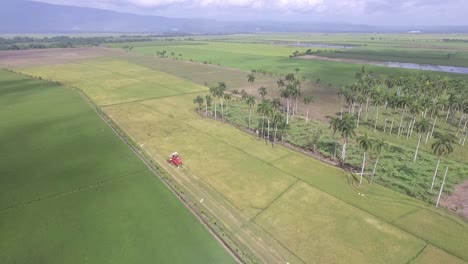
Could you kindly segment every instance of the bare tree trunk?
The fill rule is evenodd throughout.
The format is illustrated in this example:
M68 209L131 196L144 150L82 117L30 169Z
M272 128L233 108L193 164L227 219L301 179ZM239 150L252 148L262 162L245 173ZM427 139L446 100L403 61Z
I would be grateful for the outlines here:
M274 141L274 147L276 143L277 133L277 124L275 124L274 133L274 139L273 143Z
M357 125L357 127L359 127L360 119L362 108L362 104L361 104L358 112Z
M437 174L438 170L441 159L441 157L439 157L438 160L435 171L433 177L431 187L431 189L432 191L435 183L435 181Z
M394 117L393 115L391 125L389 133L391 135L392 134L392 130L393 130L395 115Z
M252 108L250 108L249 111L249 125L248 123L249 127L248 125L249 131L251 128L251 120Z
M264 137L264 126L265 114L263 114L262 117L262 128L261 133L263 139Z
M438 117L437 116L436 114L433 125L431 132L430 138L433 138L433 135L437 120Z
M420 133L418 142L415 153L414 160L413 162L416 162L417 158L418 151L420 146L420 144L422 137L422 133Z
M309 119L309 107L307 107L306 118L306 123L308 123Z
M223 100L221 97L221 108L222 116L221 118L223 121L224 117L224 109L223 104Z
M371 183L372 185L373 181L375 174L377 166L379 161L380 155L378 155L376 161L376 163L375 163L371 179L370 183Z
M346 139L345 137L343 146L342 151L342 160L344 164L345 161L346 151L347 141L347 137Z
M449 115L451 111L451 106L449 106L447 111L446 120L445 120L447 123Z
M270 140L270 120L271 119L267 118L268 127L267 132L268 136L268 140Z
M365 121L369 120L368 119L368 111L369 101L369 97L367 97L366 102L366 112Z
M205 111L206 109L205 113L206 119L208 116L208 104L207 103L206 96L204 93L205 101Z
M446 178L448 171L448 167L447 165L446 169L442 184L440 190L437 201L436 206L437 207L438 207L440 200L443 190L445 184Z
M404 109L401 116L400 125L399 123L398 137L400 137L402 131L402 127L405 111Z
M410 136L411 138L413 133L415 122L416 124L416 116L415 116L411 125Z
M376 113L376 117L374 127L374 134L376 131L377 125L379 114L379 106L377 106Z
M217 108L216 99L214 99L215 113L215 119L217 119Z
M360 177L360 181L359 183L361 186L363 177L365 167L366 157L366 152L364 152L363 159L362 168Z

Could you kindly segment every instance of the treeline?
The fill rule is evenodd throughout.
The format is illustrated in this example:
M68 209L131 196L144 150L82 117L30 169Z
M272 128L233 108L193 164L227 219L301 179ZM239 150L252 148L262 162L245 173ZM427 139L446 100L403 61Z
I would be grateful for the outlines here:
M91 37L81 37L59 36L39 38L27 37L0 38L0 50L15 50L36 49L59 48L72 48L78 46L98 46L104 44L115 43L138 42L152 41L154 37L160 37L156 35L148 36L132 36L123 35L115 37L113 36Z
M444 42L455 43L468 43L468 39L443 39Z

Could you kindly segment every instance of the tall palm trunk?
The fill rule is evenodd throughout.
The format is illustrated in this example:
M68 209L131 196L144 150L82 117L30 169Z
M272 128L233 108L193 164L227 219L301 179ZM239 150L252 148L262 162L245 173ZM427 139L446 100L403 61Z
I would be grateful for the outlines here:
M377 106L376 109L376 117L374 125L374 134L376 131L378 121L379 113L379 106Z
M383 131L384 129L384 133L386 133L387 123L388 118L386 115L384 122L384 126Z
M412 137L413 132L414 128L414 126L416 123L416 116L414 116L413 121L411 125L410 133L410 137Z
M264 137L264 126L265 114L263 114L262 117L262 128L261 133L263 139Z
M289 124L289 117L290 105L290 101L291 100L287 99L287 113L286 120L286 124Z
M306 123L308 123L309 119L309 107L307 107L306 118Z
M221 97L221 110L222 114L221 112L222 115L221 119L224 119L224 111L223 100Z
M270 120L267 116L267 120L268 126L267 133L268 135L267 136L269 141L270 139Z
M205 97L205 113L206 119L208 116L208 106L206 98L206 94Z
M435 181L437 174L438 170L441 159L441 157L439 156L435 171L433 177L431 187L431 189L432 191L435 183Z
M392 134L392 130L393 130L395 115L394 117L393 115L391 125L389 133L391 135Z
M417 145L414 158L413 162L416 162L417 158L417 156L419 149L423 133L421 132L419 136L418 144Z
M433 136L434 131L436 124L438 116L436 114L433 125L431 132L430 138L434 137Z
M362 184L362 181L365 167L366 159L366 152L364 152L363 159L362 168L360 177L360 181L359 184Z
M274 135L274 139L273 144L275 147L277 135L277 125L275 122Z
M402 126L405 113L406 109L405 108L402 112L401 118L400 121L398 133L398 137L400 137L402 132Z
M357 127L359 127L361 113L362 111L362 103L359 108L357 122Z
M215 113L215 119L217 119L217 108L216 99L214 99Z
M443 189L445 185L446 178L448 171L448 167L447 165L446 169L442 184L440 190L437 201L436 206L437 207L438 207L440 200L443 190Z
M370 183L371 183L372 185L373 181L375 174L377 166L379 161L380 155L378 155L376 161L376 162L374 166L371 179Z
M368 119L368 115L369 101L369 97L367 97L366 102L366 107L365 111L366 109L365 121L369 120Z
M249 126L248 127L250 131L251 128L251 122L252 108L249 108Z
M444 121L448 121L449 115L451 111L451 106L449 106L447 111L446 120Z
M342 150L341 157L344 164L345 161L346 153L347 139L345 136L344 141L344 142Z

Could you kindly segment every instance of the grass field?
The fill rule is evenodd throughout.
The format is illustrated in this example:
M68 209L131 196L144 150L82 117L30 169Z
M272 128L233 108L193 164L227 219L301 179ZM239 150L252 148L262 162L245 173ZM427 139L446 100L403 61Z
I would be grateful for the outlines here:
M28 78L0 70L0 143L2 150L0 161L0 263L146 263L150 262L167 263L234 263L233 259L174 195L144 164L99 117L75 90Z
M452 263L468 261L467 245L468 225L464 222L417 200L378 185L365 185L358 190L352 185L350 176L343 171L288 149L281 147L275 149L254 137L225 124L199 117L193 110L192 100L200 87L148 68L138 71L147 75L132 75L133 79L140 80L152 77L151 85L146 88L152 92L143 96L129 84L118 88L121 97L115 97L112 87L104 93L99 83L112 80L115 84L128 77L128 69L141 68L132 63L114 60L106 62L89 61L74 69L75 85L81 88L101 105L109 116L125 130L155 160L171 173L174 180L184 185L195 198L204 200L202 207L218 219L218 224L231 237L262 262L319 263L327 262L344 263L407 263L411 261L423 263ZM66 82L71 65L56 66L53 72L47 68L22 69L26 73ZM175 150L183 155L185 166L179 170L173 168L165 162L165 155ZM172 88L181 93L170 97L163 88L159 94L158 77L162 83L169 78L175 78ZM99 71L87 72L89 65L105 65L113 72ZM96 85L89 84L86 80L95 80Z
M324 56L349 58L365 60L385 60L459 66L468 66L468 45L463 43L448 43L441 41L445 38L463 39L463 36L424 35L410 38L414 35L397 35L321 34L260 34L256 35L241 35L213 37L199 37L194 41L179 40L175 41L157 40L152 42L113 44L109 46L117 48L129 45L134 46L133 51L148 55L156 55L157 51L166 51L170 58L231 67L248 71L253 70L262 70L274 74L286 74L300 68L300 75L311 81L320 79L323 84L339 86L354 82L354 73L362 66L350 63L313 60L299 60L287 57L295 51L305 52L309 48L313 51L319 50L337 50L324 47L293 47L273 44L279 41L293 44L299 41L316 43L333 44L346 44L359 45L357 49L339 50L343 53L324 52ZM369 65L368 69L377 73L390 74L401 72L419 72L413 70L390 68ZM463 78L468 78L466 75L459 75Z

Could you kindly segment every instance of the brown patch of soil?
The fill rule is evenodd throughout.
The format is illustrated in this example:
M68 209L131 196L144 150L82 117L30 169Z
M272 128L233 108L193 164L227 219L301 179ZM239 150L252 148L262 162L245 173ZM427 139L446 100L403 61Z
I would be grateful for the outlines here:
M450 195L446 197L442 198L441 205L448 209L457 213L465 218L468 218L468 180L462 183L457 185L455 188L454 192Z
M295 58L311 60L320 60L325 61L340 62L357 64L366 64L380 66L384 66L386 65L382 62L366 60L355 59L341 58L332 58L319 56L311 55L307 55L303 56L300 56Z
M126 54L125 52L115 49L95 47L85 47L81 48L48 49L37 49L13 51L0 51L0 67L7 68L15 68L39 66L63 64L69 63L72 61L102 57L107 57L119 55L121 56Z

